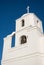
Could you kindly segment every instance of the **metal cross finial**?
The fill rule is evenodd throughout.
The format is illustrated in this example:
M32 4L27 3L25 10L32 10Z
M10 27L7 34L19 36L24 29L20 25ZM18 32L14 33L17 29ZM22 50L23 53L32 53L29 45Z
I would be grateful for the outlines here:
M29 6L27 6L27 13L29 13Z

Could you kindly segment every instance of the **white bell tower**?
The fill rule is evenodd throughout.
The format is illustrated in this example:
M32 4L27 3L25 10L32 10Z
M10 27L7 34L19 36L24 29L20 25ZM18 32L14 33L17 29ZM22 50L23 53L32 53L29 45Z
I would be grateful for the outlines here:
M23 35L26 36L27 39L28 40L26 44L31 44L29 42L30 37L29 36L31 31L32 33L31 35L35 35L33 33L34 32L36 35L38 35L39 36L39 32L40 34L43 33L42 23L41 20L34 13L29 13L29 6L27 7L27 13L22 16L20 18L16 20L16 30L17 32L16 32L16 46L20 46L21 45L21 38ZM35 30L36 30L36 33L35 33ZM36 39L33 37L33 39ZM33 31L33 32L32 31ZM37 32L38 32L38 33ZM32 41L32 40L31 40ZM35 41L34 42L35 42Z
M29 5L27 8L27 13L22 16L18 19L16 21L16 31L4 38L4 45L3 50L2 61L2 65L44 65L44 53L43 55L44 51L44 46L43 48L44 44L44 38L43 33L42 22L34 13L30 13L29 10ZM11 48L12 37L15 33L15 47Z

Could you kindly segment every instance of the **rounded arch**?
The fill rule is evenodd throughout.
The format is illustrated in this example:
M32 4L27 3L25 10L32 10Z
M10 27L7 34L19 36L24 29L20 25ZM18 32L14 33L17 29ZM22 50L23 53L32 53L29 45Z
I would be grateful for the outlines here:
M20 41L21 39L21 44L23 44L27 42L27 36L25 35L23 35L19 38L21 38Z

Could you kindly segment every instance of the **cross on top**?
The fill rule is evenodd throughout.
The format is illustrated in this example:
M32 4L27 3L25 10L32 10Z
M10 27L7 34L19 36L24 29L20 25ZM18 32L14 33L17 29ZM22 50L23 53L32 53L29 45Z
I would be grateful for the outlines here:
M27 6L27 13L29 13L29 6Z

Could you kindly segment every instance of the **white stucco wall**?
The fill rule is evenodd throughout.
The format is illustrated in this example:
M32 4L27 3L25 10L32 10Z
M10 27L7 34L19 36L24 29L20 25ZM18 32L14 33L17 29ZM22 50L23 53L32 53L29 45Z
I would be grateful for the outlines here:
M44 37L43 33L42 24L40 20L33 14L29 13L31 14L26 14L24 15L20 18L16 20L16 32L14 32L6 37L4 39L4 45L3 50L2 61L2 65L44 65ZM19 44L21 43L20 38L22 35L26 35L27 39L27 43L23 44ZM12 37L15 33L16 37L15 42L15 47L11 48L11 43ZM21 27L21 20L24 19L25 19L25 26L23 27ZM35 21L39 20L40 23L38 25L37 27L37 22ZM30 25L31 25L31 26L30 27Z

